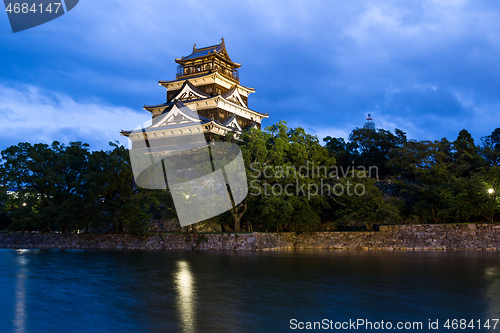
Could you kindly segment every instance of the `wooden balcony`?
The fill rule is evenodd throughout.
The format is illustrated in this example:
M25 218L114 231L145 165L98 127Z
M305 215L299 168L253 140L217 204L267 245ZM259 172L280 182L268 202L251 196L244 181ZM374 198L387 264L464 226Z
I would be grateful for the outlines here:
M239 69L234 69L230 70L225 68L215 68L217 69L210 68L204 70L200 68L191 67L184 69L180 64L177 68L176 79L183 78L188 78L194 76L218 72L223 76L234 81L238 83L240 82L239 75Z

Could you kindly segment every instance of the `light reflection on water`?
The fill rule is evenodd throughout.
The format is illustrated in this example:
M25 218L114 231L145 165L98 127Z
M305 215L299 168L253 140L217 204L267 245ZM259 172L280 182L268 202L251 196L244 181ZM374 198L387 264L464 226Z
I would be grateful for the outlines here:
M184 260L176 262L178 270L175 275L176 275L175 281L178 294L178 298L177 302L181 320L181 328L184 333L190 333L195 332L195 310L194 287L194 278L190 269L188 262Z
M14 333L25 333L26 331L26 277L28 271L27 266L29 262L27 258L23 255L25 251L21 249L17 251L18 255L16 259L17 259L19 269L16 275L15 297L14 326Z
M156 251L0 250L0 331L20 333L37 332L86 332L284 332L289 331L289 321L293 318L305 321L320 321L325 318L337 321L361 318L374 321L420 320L426 323L430 319L491 319L500 317L500 253L442 252L374 252L300 251L260 253L234 252Z
M486 291L486 295L488 302L487 318L494 318L499 319L500 313L500 266L490 266L485 269L485 276L487 288ZM497 329L500 329L500 325L497 325Z

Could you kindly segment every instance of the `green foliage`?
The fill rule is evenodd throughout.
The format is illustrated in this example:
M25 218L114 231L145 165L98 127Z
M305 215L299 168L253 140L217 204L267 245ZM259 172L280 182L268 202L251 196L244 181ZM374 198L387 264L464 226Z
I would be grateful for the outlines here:
M483 147L476 146L472 137L468 131L462 129L454 142L444 139L433 141L424 141L408 140L403 132L396 129L395 134L382 130L355 129L350 136L351 141L347 144L341 139L325 138L331 156L349 156L361 165L379 165L380 176L402 185L398 196L391 195L387 197L399 200L386 207L394 207L387 211L384 221L397 220L397 210L402 220L424 223L462 222L484 220L492 221L498 213L497 194L499 175L495 167L500 160L500 129L496 129L492 134L482 139ZM355 204L360 198L349 198L353 209L341 209L336 215L344 215L343 219L354 216L358 219L378 220L377 211L385 211L375 205L364 203L362 207ZM488 193L487 189L492 189L494 193ZM363 213L365 207L369 207L367 212Z
M357 145L353 142L345 142L344 138L333 138L328 136L322 140L326 143L327 150L331 156L335 158L338 166L349 166L353 161L357 160L358 156L358 152L356 150Z
M0 231L6 230L10 225L12 222L11 218L6 214L8 209L9 201L9 197L7 194L7 186L0 186Z
M386 165L387 164L389 152L393 149L402 146L406 141L406 136L404 132L397 130L397 135L394 135L389 131L381 129L373 130L362 128L353 130L349 138L349 139L355 146L358 152L358 155L355 164L365 166L365 167L376 166L379 172L379 176L382 178L388 175L389 171Z
M488 165L492 166L496 166L500 165L500 128L498 128L493 131L491 135L482 138L483 147L481 147L480 152L483 157Z
M479 154L479 148L474 144L474 140L469 132L464 129L459 132L458 138L453 143L453 159L449 170L455 175L459 177L470 177L473 173L478 171L482 167L486 165L485 161Z
M305 231L314 230L321 222L320 216L322 208L328 206L325 197L320 195L310 195L306 190L313 186L317 188L321 185L321 180L327 177L322 174L314 174L314 170L320 167L328 168L335 165L335 158L331 157L325 147L321 146L317 137L308 134L301 128L290 129L283 121L268 127L265 131L253 130L242 134L243 143L241 147L247 171L250 195L248 199L249 210L246 219L249 224L261 224L264 229L268 229L296 231Z
M483 138L481 146L477 146L469 132L462 130L454 141L447 140L425 141L408 140L405 133L397 128L394 133L384 130L354 129L347 142L342 138L324 138L325 146L320 145L318 138L307 133L301 128L289 128L285 122L279 122L262 131L255 129L244 132L238 140L231 136L219 139L239 143L242 152L250 193L242 203L211 219L223 225L225 231L255 230L260 231L314 231L330 225L371 229L374 224L400 223L444 223L478 221L496 221L500 216L500 128ZM68 232L82 230L100 232L129 232L140 235L148 231L152 219L172 218L176 215L170 191L143 190L135 185L128 152L124 147L111 143L110 150L90 152L86 144L75 142L65 145L55 141L52 145L21 143L1 151L0 167L0 229ZM227 165L234 157L230 150L219 150L215 148L210 150L215 162L199 163L199 168L216 169ZM369 167L376 167L378 174L368 178ZM14 195L7 195L7 188L18 188ZM237 170L225 170L233 175ZM165 163L176 163L171 159Z
M386 197L383 194L377 187L374 179L368 178L359 171L354 177L349 177L340 179L335 182L339 189L343 189L343 193L340 195L334 193L331 197L334 202L335 214L341 225L353 226L366 226L369 230L375 224L387 223L392 224L401 221L400 213L401 205L398 199Z
M146 233L151 213L151 199L155 194L135 188L127 150L122 146L110 143L113 150L89 152L87 143L73 142L68 146L55 142L51 145L22 143L8 148L1 152L2 160L0 167L0 182L6 186L18 188L16 193L2 200L2 216L11 221L9 228L13 230L36 230L46 232L57 230L63 233L85 229L104 230L111 232L119 232L126 231L138 234Z
M73 227L78 219L74 218L75 210L81 203L81 198L76 198L76 190L81 182L85 167L85 163L88 156L88 145L73 141L69 146L62 145L58 142L54 142L51 146L44 144L37 144L21 143L16 146L12 146L1 152L2 156L2 163L0 167L0 182L7 186L17 188L17 193L8 200L7 214L13 221L12 227L18 229L30 229L38 226L41 231L50 232L53 227L57 227L64 232ZM71 219L65 219L69 215Z

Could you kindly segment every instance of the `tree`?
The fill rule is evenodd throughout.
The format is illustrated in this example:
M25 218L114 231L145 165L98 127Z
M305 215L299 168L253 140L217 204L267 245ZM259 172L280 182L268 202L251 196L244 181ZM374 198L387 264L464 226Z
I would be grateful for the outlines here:
M332 186L333 190L330 197L335 203L333 206L338 223L345 225L364 226L371 231L373 223L394 223L400 220L400 208L401 204L397 199L386 197L383 194L375 185L375 180L367 177L366 173L360 171L355 173L354 177L351 176L335 180Z
M459 176L468 177L475 171L484 166L484 161L479 154L479 148L474 144L474 140L471 135L467 130L463 129L459 133L458 137L453 143L452 147L453 151L453 162L451 165L450 169L455 175Z
M8 188L5 186L0 186L0 231L2 230L6 230L12 222L11 218L7 215L9 202L9 196L7 193Z
M62 232L75 231L90 227L99 228L108 228L110 232L119 232L124 230L124 225L130 232L143 233L148 227L150 193L135 188L127 149L112 143L113 150L107 151L89 152L88 145L80 142L72 142L67 146L56 141L51 145L22 143L12 146L1 152L2 160L0 167L0 183L10 187L17 187L17 192L5 201L3 212L13 222L9 227L19 230L37 230L47 232L58 230Z
M251 202L250 212L254 216L258 216L264 227L279 230L291 230L296 231L311 230L319 224L321 211L327 204L324 196L320 194L321 180L327 178L329 168L335 165L335 159L329 156L328 151L320 145L317 137L308 134L301 128L288 128L285 122L280 122L274 125L267 127L265 131L252 130L242 135L243 143L241 147L247 171L247 178L249 182L250 194L247 200Z
M500 128L496 128L491 135L483 137L481 140L483 145L480 150L481 154L484 158L486 163L491 166L496 166L500 165Z
M481 173L475 174L472 179L477 186L475 195L479 197L476 201L477 208L481 216L487 220L493 222L495 216L500 210L500 166L493 166L491 167L483 168Z
M141 234L147 230L150 217L148 197L154 195L153 191L141 190L134 186L134 179L128 152L124 147L110 142L110 146L114 149L110 151L95 151L89 157L87 171L85 175L85 182L81 189L81 193L84 197L84 207L89 224L97 228L105 228L109 233L123 232L125 227L128 231Z
M344 167L344 168L352 165L353 161L358 161L359 155L356 149L356 144L352 142L345 142L344 138L333 138L328 136L322 140L326 143L326 147L330 155L330 156L334 157L337 163L337 166Z
M389 158L387 165L393 175L399 175L411 181L418 181L431 167L433 163L434 144L430 141L421 141L411 140L403 143L402 146L391 149L389 153Z
M71 200L76 188L81 180L79 170L85 157L88 153L87 146L78 142L72 143L67 147L55 141L52 145L21 143L16 146L12 146L1 152L2 162L0 169L1 182L11 187L16 187L18 190L13 200L18 202L11 207L16 209L11 214L15 226L23 228L37 228L50 233L55 223L60 222L62 231L67 232L67 221L75 217L74 207L68 204Z
M356 148L358 152L358 157L354 164L367 168L375 166L377 167L380 177L385 177L390 173L387 164L389 158L389 153L392 149L403 146L406 141L406 135L403 131L396 129L396 136L389 131L381 129L373 130L362 128L357 128L350 133L349 140Z

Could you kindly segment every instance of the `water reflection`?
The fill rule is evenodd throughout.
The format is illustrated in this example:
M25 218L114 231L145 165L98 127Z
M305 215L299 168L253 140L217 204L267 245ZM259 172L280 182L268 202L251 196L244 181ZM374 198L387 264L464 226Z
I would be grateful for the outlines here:
M68 332L76 333L99 332L279 332L289 330L289 320L293 318L309 321L320 321L325 318L341 322L356 317L372 320L421 321L450 318L478 319L497 318L500 311L500 253L434 252L351 252L309 251L235 253L231 252L121 251L28 251L0 250L0 332L30 332L45 333Z
M485 268L485 277L488 283L486 291L486 295L488 300L489 305L487 311L487 318L498 318L498 314L500 313L500 268L497 266L494 266Z
M195 332L196 327L195 322L195 302L194 280L192 272L188 262L183 260L177 262L177 271L175 275L175 286L178 293L177 307L180 314L182 332L187 333Z
M28 259L24 255L25 250L17 250L18 255L16 259L18 267L18 271L16 275L15 300L14 323L14 332L18 333L22 333L26 332L26 280Z

